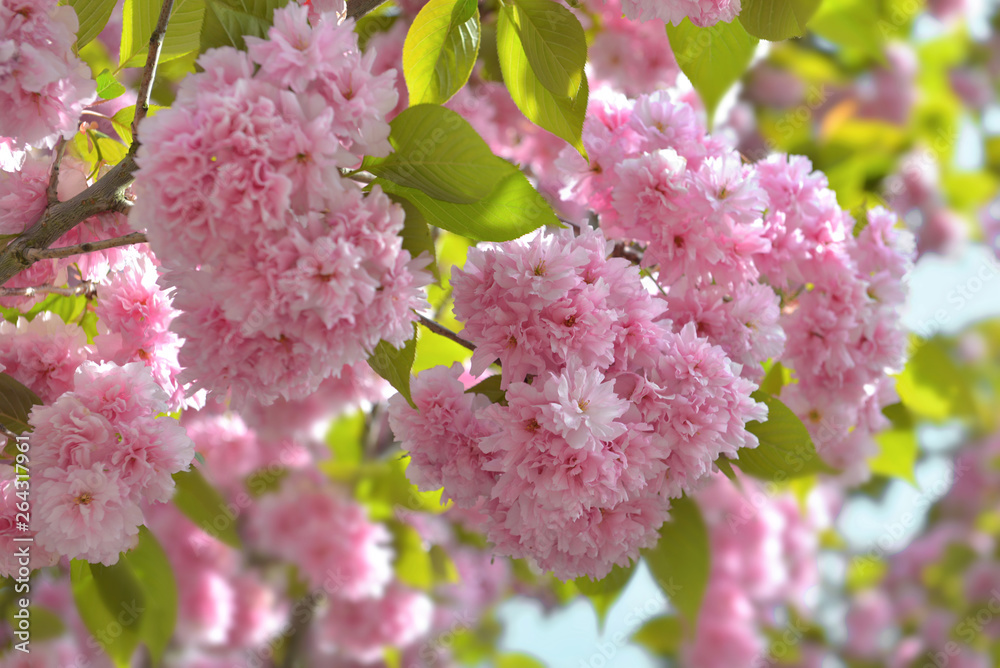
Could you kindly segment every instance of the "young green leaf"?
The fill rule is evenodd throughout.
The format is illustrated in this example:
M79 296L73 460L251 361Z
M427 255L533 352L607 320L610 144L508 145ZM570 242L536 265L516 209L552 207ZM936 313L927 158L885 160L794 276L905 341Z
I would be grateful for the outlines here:
M96 91L99 97L105 100L109 100L117 98L126 92L125 86L118 82L108 69L104 69L96 78Z
M586 151L582 141L582 129L587 107L589 89L586 76L581 74L580 84L575 94L555 94L543 81L555 88L557 83L565 82L565 90L570 90L576 79L567 72L564 77L558 74L559 68L554 65L541 73L533 68L545 69L540 63L545 63L543 45L535 43L540 37L538 32L522 32L524 10L519 5L505 4L501 7L497 28L497 46L500 66L505 84L514 102L530 121L567 141L586 158ZM570 35L577 35L582 39L582 30L577 19L568 9L560 8L568 15L562 27ZM554 5L550 0L544 1Z
M370 367L393 386L408 402L412 407L416 408L411 396L410 387L411 371L415 355L416 337L416 328L414 325L414 337L408 340L400 350L384 341L380 341L378 345L368 360Z
M177 490L172 500L174 505L205 532L232 547L240 549L242 545L235 526L235 519L227 508L224 499L204 477L198 469L192 467L190 470L177 472L172 476Z
M120 53L120 67L144 67L147 56L149 40L157 23L162 5L162 0L124 0L122 39ZM160 53L159 62L165 62L198 50L206 4L214 0L175 0Z
M77 33L77 39L75 47L77 51L95 38L102 32L115 8L118 0L67 0L66 4L72 7L77 15L79 26Z
M369 156L364 159L362 168L402 186L418 189L434 199L461 204L468 204L482 200L495 191L500 183L514 169L511 164L496 156L482 138L458 113L437 105L423 104L408 108L391 121L390 142L394 150L387 157L379 158Z
M70 574L73 597L80 617L96 642L108 655L117 668L126 668L141 639L140 629L142 616L147 604L143 591L125 560L120 557L118 563L110 567L79 560L72 560Z
M4 373L0 372L0 424L16 434L20 434L30 429L28 422L28 417L33 406L43 404L42 400L30 389L9 375Z
M823 0L743 0L739 17L739 21L750 35L770 41L778 41L801 36L805 33L807 23L820 5Z
M467 81L475 64L480 44L480 28L478 7L475 0L430 0L419 12L408 32L403 47L402 64L411 106L427 103L442 104L452 97Z
M273 14L275 9L283 7L288 4L289 0L202 0L205 4L204 18L200 33L200 52L223 46L233 46L241 50L246 50L244 36L266 37L268 30L273 24Z
M747 424L746 430L758 437L759 445L755 448L743 448L738 451L738 459L732 462L747 474L760 479L779 482L820 473L836 473L819 456L807 429L800 419L778 399L758 391L752 394L753 398L768 405L768 419L763 423L752 421Z
M694 501L685 496L671 501L670 520L660 529L660 539L656 547L644 552L644 557L656 581L675 607L692 623L697 619L708 580L710 565L710 548L707 530L699 508Z
M584 68L587 57L586 36L581 24L570 10L551 0L515 0L505 6L503 15L517 36L528 62L528 66L543 86L557 98L575 99L584 80Z
M118 668L129 666L131 659L140 642L146 643L155 664L159 662L173 633L177 615L177 589L171 565L159 544L146 527L140 527L137 545L130 551L121 555L118 562L111 566L77 560L71 562L70 576L74 600L79 614L93 637Z
M505 391L501 389L501 375L498 374L487 378L468 389L465 393L473 393L483 395L490 399L491 402L506 405L506 396Z
M673 656L679 649L684 637L682 621L675 616L662 615L651 619L644 624L631 638L632 642L644 647L655 655L663 657Z
M177 619L178 595L176 582L173 570L165 552L149 530L143 525L139 530L139 538L137 546L122 556L132 570L136 578L141 584L148 606L142 617L140 629L141 637L149 649L155 666L159 663L173 634Z
M408 188L380 179L376 181L386 192L404 197L415 205L432 225L477 241L505 241L517 238L544 225L557 227L561 225L548 203L531 185L523 174L511 165L510 172L487 198L471 204L458 204L435 199L414 188Z
M915 349L902 373L897 377L896 389L904 406L915 415L932 421L939 422L958 416L969 416L973 410L974 402L969 383L941 339L931 339L926 341L917 340Z
M672 49L679 66L699 94L705 106L710 121L719 102L732 85L741 78L752 58L759 40L749 35L738 20L728 23L721 22L705 28L697 27L686 17L680 25L674 26L668 23L666 29Z

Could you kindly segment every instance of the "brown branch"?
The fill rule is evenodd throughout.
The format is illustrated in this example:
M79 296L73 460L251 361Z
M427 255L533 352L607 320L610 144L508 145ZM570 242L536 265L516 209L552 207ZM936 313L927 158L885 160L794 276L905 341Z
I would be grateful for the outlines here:
M375 9L387 0L353 0L347 3L347 17L357 20Z
M51 206L58 203L58 186L61 163L65 152L67 142L64 137L60 137L55 147L53 162L50 173L49 181L46 192L47 198L47 204Z
M470 350L475 351L476 347L475 345L459 336L458 334L444 327L438 323L422 315L418 315L419 323L431 331L439 335L449 339L465 347Z
M55 294L65 296L85 296L89 298L96 294L96 288L90 281L86 281L74 287L41 286L18 288L0 288L0 297L30 297L40 294Z
M138 125L146 117L149 107L152 86L155 79L156 69L173 5L175 0L163 0L163 2L157 24L150 37L147 58L143 71L137 98L134 116L131 127L133 139L138 137ZM134 140L129 152L134 155L139 143Z
M133 174L137 167L132 156L128 155L96 182L72 199L49 206L45 211L42 218L20 236L9 243L0 253L0 286L12 277L33 264L34 260L29 259L28 252L37 249L45 249L81 222L95 215L106 212L127 213L130 204L124 193L133 180Z
M54 259L70 257L76 255L104 250L111 248L147 242L146 234L141 232L135 232L130 234L110 239L92 242L88 242L72 246L47 249L31 249L26 252L27 259L34 262L45 259Z

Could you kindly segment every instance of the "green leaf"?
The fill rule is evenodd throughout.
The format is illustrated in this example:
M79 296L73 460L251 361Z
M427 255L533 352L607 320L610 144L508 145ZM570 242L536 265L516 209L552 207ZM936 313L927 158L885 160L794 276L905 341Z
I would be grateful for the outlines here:
M480 77L487 81L502 82L503 78L498 54L496 22L481 24L481 43L479 51L479 58L482 63L482 67L479 73Z
M66 4L72 7L77 15L79 26L77 33L77 39L75 47L77 51L98 36L104 29L116 5L119 0L67 0Z
M162 5L162 0L125 0L123 16L123 28L119 67L143 67L147 58L149 40L156 26ZM175 0L170 16L158 62L161 63L178 58L199 49L203 20L206 10L206 3L212 3L220 0Z
M465 85L472 71L479 51L480 37L479 13L475 0L430 0L419 12L408 32L404 42L402 59L403 71L409 95L410 106L426 103L443 104Z
M665 657L674 655L679 649L683 639L683 627L680 619L674 616L663 615L650 619L632 636L631 641L646 648L655 655Z
M159 663L171 639L177 619L177 587L172 567L163 549L149 530L143 525L139 530L139 540L137 546L121 557L127 562L143 589L147 603L147 609L141 623L141 637L149 648L154 664Z
M689 79L705 105L708 117L711 121L718 103L735 82L741 78L752 58L759 40L749 35L738 20L728 23L721 22L706 28L697 27L686 17L680 25L674 26L668 23L666 29L673 52L680 68Z
M365 429L365 415L363 411L357 409L354 413L342 416L333 423L325 439L332 453L334 462L348 466L357 466L362 463L363 455L361 444Z
M370 367L393 386L407 401L412 407L416 408L411 396L410 387L411 371L415 355L416 337L416 329L414 325L414 336L406 342L402 348L398 349L384 341L380 341L378 345L368 360Z
M435 199L453 203L468 204L482 200L494 192L502 180L516 170L512 165L495 155L467 121L454 111L437 105L423 104L404 109L390 124L391 130L389 140L394 150L389 156L381 158L369 156L364 159L362 168L399 185L417 189Z
M912 429L902 429L894 428L877 433L874 438L879 445L880 452L868 461L872 473L899 478L907 481L916 487L915 466L919 450L916 431Z
M508 28L513 29L519 42L523 48L530 69L545 88L556 97L574 99L579 92L585 78L584 69L587 58L587 46L585 33L578 19L570 10L551 0L515 0L504 7Z
M405 584L423 591L430 591L436 583L435 568L430 552L422 537L414 528L407 524L393 521L388 524L393 536L393 551L395 555L394 570L396 577Z
M586 157L586 151L582 141L582 129L588 101L588 83L585 75L581 76L579 87L575 94L555 94L543 82L541 76L551 84L562 80L556 71L539 72L534 69L539 63L542 46L534 43L527 44L522 40L530 38L531 33L522 33L524 7L520 4L505 4L501 7L497 28L497 46L500 65L505 84L514 102L526 117L537 125L564 139ZM582 35L582 28L574 15L568 9L560 8L568 15L561 28L571 35ZM549 0L529 0L528 7L543 2L555 5ZM565 88L571 88L572 78Z
M660 539L656 547L644 552L644 557L656 581L677 609L692 623L696 621L708 580L710 565L710 549L707 529L698 506L687 496L671 500L670 520L660 529Z
M205 4L205 13L200 35L200 51L203 52L211 48L226 46L233 46L243 51L246 47L244 36L250 36L265 38L268 30L273 23L273 10L286 6L290 0L202 0Z
M487 378L468 389L465 393L472 393L481 394L489 398L492 403L499 403L506 406L506 400L505 391L500 388L501 382L501 375L498 374Z
M619 598L634 574L636 564L631 564L627 569L615 565L609 574L602 579L595 581L588 577L577 578L574 582L578 590L590 600L597 615L599 632L603 632L608 613L615 602Z
M819 456L807 429L800 419L778 399L758 391L750 395L756 400L765 403L768 408L768 420L762 423L751 420L745 428L759 439L759 445L755 448L741 448L738 452L738 459L733 462L745 473L760 479L779 482L820 473L835 473Z
M897 378L896 389L903 403L914 415L937 422L960 416L969 416L974 406L974 400L967 381L940 338L915 342L916 347L903 371Z
M235 519L227 508L225 500L205 478L199 470L193 467L188 470L173 474L176 490L173 500L174 505L198 526L211 536L232 547L240 549L242 545L235 526Z
M131 128L135 113L135 107L130 105L121 109L111 118L113 127L123 142L128 145L132 144L133 138Z
M138 644L145 641L155 664L160 660L173 633L177 615L177 588L170 563L156 540L146 527L140 527L137 545L129 552L121 555L117 563L111 566L77 560L71 561L71 583L77 610L91 634L118 667L128 666Z
M0 424L16 434L20 434L29 430L28 417L33 406L43 404L42 400L30 389L9 375L4 373L0 372Z
M535 190L521 172L514 168L487 198L471 204L458 204L435 199L414 188L409 188L380 179L375 182L386 192L406 198L420 210L430 224L476 241L505 241L517 238L543 225L561 227L557 217L543 197Z
M113 74L108 69L104 69L97 77L96 82L96 91L99 97L106 100L114 99L120 96L126 92L126 88L116 80Z
M805 33L807 23L820 5L823 0L743 0L739 20L749 34L765 40L778 41L801 36Z
M117 668L126 668L141 639L140 629L147 602L141 587L124 558L120 557L118 563L109 567L74 559L71 563L71 586L77 610L83 622L99 645L108 655Z
M782 388L790 382L790 372L779 362L774 362L759 387L760 391L771 395L776 396L781 393Z
M854 49L879 60L884 60L884 50L885 36L878 26L880 18L878 5L868 0L825 0L809 21L808 26L812 32L842 47Z

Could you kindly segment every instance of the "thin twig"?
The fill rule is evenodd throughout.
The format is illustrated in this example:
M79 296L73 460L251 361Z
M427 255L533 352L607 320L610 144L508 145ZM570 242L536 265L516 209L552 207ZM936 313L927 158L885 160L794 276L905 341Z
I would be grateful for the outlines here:
M470 350L475 351L476 347L475 345L459 336L458 334L448 329L436 322L422 315L418 315L419 322L426 328L439 335L449 339L465 347Z
M32 249L25 252L26 257L33 262L45 259L54 259L65 258L80 254L94 252L111 248L124 246L147 242L146 234L141 232L135 232L123 236L105 240L84 243L72 246L46 249Z
M39 294L55 294L65 296L78 296L82 295L90 298L96 293L96 289L93 283L86 281L74 287L41 286L18 288L0 288L0 297L32 297Z
M47 198L47 204L52 205L58 203L58 187L60 168L66 147L66 139L60 136L55 147L53 161L50 173L49 181L46 192Z
M147 59L143 71L137 98L132 126L132 138L138 137L138 125L146 117L149 107L152 86L155 79L156 69L173 5L175 0L163 0L163 2L157 24L150 37ZM138 142L134 141L129 153L133 155L138 146Z

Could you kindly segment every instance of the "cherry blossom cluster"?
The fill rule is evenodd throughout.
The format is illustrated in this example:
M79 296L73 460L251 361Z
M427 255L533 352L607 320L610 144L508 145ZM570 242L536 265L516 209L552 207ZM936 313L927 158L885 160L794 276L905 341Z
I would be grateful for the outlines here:
M424 303L420 288L431 279L422 269L427 260L411 258L400 243L404 212L377 187L365 195L359 184L342 178L339 169L356 166L362 154L385 155L389 152L387 114L396 104L395 72L372 75L373 53L360 54L351 21L340 23L335 13L320 13L310 22L307 7L292 4L277 11L267 40L249 38L247 53L228 48L209 51L198 60L204 71L183 79L174 106L145 121L135 188L138 198L129 220L136 229L145 228L156 256L163 263L165 285L177 288L174 304L181 312L171 327L184 341L177 359L185 370L178 379L223 396L229 389L236 404L304 397L345 366L366 359L381 339L398 346L413 336L413 310Z
M665 303L652 297L641 282L638 268L622 258L609 257L612 248L599 231L541 233L530 239L470 249L466 266L453 272L454 312L465 324L463 335L476 345L471 372L477 375L499 360L505 400L500 404L464 390L461 366L431 368L418 376L412 387L416 411L399 396L390 400L390 425L412 459L407 473L422 490L444 489L444 495L462 507L482 510L488 536L501 554L531 558L561 578L606 575L615 564L624 565L653 543L669 509L669 498L678 496L707 474L721 453L732 457L740 447L756 447L756 438L744 429L747 421L765 419L766 409L748 397L755 385L740 375L740 366L688 325L675 332L664 318Z
M73 51L78 25L76 13L71 6L57 6L57 0L1 0L0 5L0 105L4 110L0 123L0 136L13 138L19 146L28 145L51 148L59 137L71 139L77 130L78 119L83 108L96 99L96 85L90 74L90 70Z
M131 363L123 366L85 362L77 369L72 390L64 393L50 405L36 405L28 418L34 429L32 439L34 503L33 513L37 544L53 554L112 565L118 561L120 552L132 548L144 519L143 504L168 502L174 491L172 474L187 468L194 456L194 444L175 420L154 418L167 410L167 398L143 364Z
M823 174L814 171L806 158L775 155L757 163L746 163L726 139L707 134L693 107L665 90L631 100L608 91L593 94L583 135L590 161L566 147L555 162L564 180L559 196L577 211L596 213L603 232L639 257L642 266L654 274L675 332L689 325L741 365L744 376L758 382L763 378L765 361L780 362L793 372L793 383L786 386L780 397L806 422L823 457L836 468L849 468L853 478L866 476L865 456L874 450L871 434L887 425L880 408L895 401L893 381L886 375L900 371L905 357L905 336L898 317L906 295L905 278L912 263L912 242L908 233L897 228L894 214L875 208L860 225L840 207Z
M827 521L827 511L817 491L810 496L810 513L804 517L797 499L792 494L766 494L764 486L742 475L738 486L718 472L694 495L710 532L711 566L708 584L693 636L681 650L685 665L701 668L770 665L766 629L776 627L776 610L789 604L802 613L808 612L804 594L819 583L817 568L817 533Z

